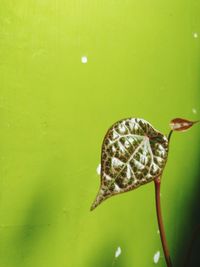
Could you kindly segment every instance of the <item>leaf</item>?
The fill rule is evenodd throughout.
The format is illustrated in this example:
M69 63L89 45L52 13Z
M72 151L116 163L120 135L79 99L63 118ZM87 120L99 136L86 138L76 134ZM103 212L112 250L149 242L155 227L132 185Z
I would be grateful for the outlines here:
M168 154L168 139L162 134L153 128L150 123L142 119L130 118L116 122L106 133L102 146L101 157L101 182L99 191L91 209L92 210L96 207L103 201L112 196L132 190L155 179L160 176L165 166Z
M172 130L175 131L185 131L187 130L191 127L196 123L199 121L191 121L184 119L180 118L176 118L172 120L171 119L170 125Z

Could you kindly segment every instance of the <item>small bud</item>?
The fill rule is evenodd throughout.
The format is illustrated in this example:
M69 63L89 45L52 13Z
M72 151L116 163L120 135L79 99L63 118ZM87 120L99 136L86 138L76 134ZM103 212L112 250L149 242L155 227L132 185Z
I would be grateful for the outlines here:
M191 121L184 119L180 118L176 118L174 119L170 122L170 126L173 131L185 131L191 127L196 123L200 121Z

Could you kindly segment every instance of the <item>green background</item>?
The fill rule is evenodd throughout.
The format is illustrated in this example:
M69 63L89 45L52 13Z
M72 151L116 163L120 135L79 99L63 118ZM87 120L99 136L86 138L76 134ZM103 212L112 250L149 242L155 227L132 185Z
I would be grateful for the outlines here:
M102 140L108 128L117 120L128 117L139 117L147 120L164 133L169 133L169 122L172 118L181 117L195 120L199 119L200 107L199 77L200 65L200 2L195 0L143 1L127 0L94 1L88 0L28 0L0 0L0 205L0 267L111 267L147 267L154 266L153 257L157 251L161 251L161 256L157 266L165 266L156 220L153 183L143 186L137 190L109 199L92 212L88 212L99 186L99 177L96 172L100 159L100 152ZM194 200L200 202L197 195L199 156L199 125L185 133L175 133L172 138L168 162L164 173L162 187L162 198L163 213L169 245L173 260L177 267L181 260L198 213ZM113 258L118 245L123 252L117 259ZM88 57L87 65L81 62L83 55Z

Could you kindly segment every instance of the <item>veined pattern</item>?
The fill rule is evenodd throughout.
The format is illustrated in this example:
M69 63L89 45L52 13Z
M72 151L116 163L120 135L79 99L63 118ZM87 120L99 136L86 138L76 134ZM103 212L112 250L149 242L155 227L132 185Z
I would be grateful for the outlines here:
M101 159L101 184L100 189L91 209L93 209L106 199L111 196L131 190L149 182L160 176L164 168L167 159L168 151L168 139L162 134L153 128L151 124L142 119L130 118L116 122L108 131L103 141Z

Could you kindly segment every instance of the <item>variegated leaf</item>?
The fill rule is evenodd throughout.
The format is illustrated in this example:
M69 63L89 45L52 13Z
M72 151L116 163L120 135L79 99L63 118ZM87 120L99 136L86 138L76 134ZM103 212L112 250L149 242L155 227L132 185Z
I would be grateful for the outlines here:
M101 164L101 183L99 192L90 210L92 210L106 199L114 195L129 191L149 182L160 176L164 168L168 154L168 139L162 134L153 128L150 123L142 119L130 118L116 122L108 131L105 137L102 145Z

